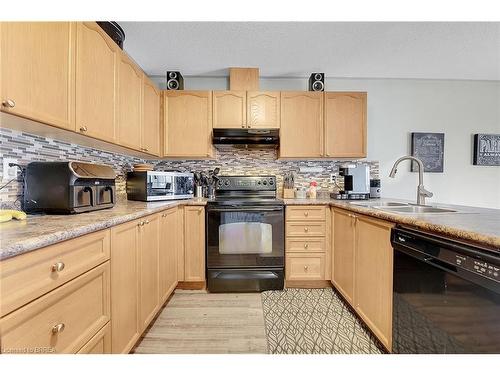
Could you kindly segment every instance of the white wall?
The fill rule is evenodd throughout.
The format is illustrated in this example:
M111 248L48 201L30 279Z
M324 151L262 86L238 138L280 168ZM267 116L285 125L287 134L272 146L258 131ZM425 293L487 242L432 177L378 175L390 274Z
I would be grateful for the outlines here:
M397 79L327 79L326 89L332 91L353 90L368 92L368 160L379 160L383 196L396 198L415 199L418 174L410 172L409 162L405 165L401 164L395 179L387 177L395 160L399 157L410 153L410 132L445 132L444 173L424 173L424 186L434 193L434 197L429 201L487 207L500 208L500 166L472 166L472 134L477 133L500 133L500 82L484 81L409 80ZM271 78L261 78L261 90L307 90L307 79ZM185 81L185 89L224 90L228 88L228 80L224 77L187 77ZM164 77L152 77L162 86L164 82Z

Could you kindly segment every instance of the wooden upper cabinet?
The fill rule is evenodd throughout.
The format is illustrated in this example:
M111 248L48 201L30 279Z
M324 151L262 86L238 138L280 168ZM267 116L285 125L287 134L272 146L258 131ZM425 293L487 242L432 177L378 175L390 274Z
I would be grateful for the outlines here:
M354 264L355 230L355 215L342 210L333 209L333 240L332 273L332 282L351 305L354 301Z
M142 121L142 102L143 74L141 70L130 60L126 54L120 53L119 57L118 76L118 120L117 125L118 143L123 146L129 147L138 150L141 148Z
M72 22L1 22L0 27L0 80L1 110L10 113L70 130L75 130L74 107L74 58L76 30L76 24Z
M211 135L212 129L212 95L210 91L164 91L164 155L178 157L191 157L204 158L211 157L212 153Z
M268 129L280 127L280 92L251 91L247 91L247 126L250 128L266 128Z
M281 92L281 118L280 141L280 157L295 157L299 158L310 157L321 157L323 154L323 93L319 92L302 92Z
M325 157L366 157L366 134L367 124L366 120L367 102L367 96L366 92L325 92Z
M362 216L358 216L356 223L355 281L355 308L360 315L388 350L392 350L392 325L393 267L393 251L390 241L390 233L394 224Z
M191 282L196 282L205 281L205 219L204 208L199 206L184 206L184 243L185 255L184 263L185 267L184 271L184 281Z
M142 106L143 110L142 127L142 140L141 151L143 151L154 155L159 156L160 152L160 94L154 83L152 82L144 75L143 78L143 102Z
M213 128L247 128L246 107L246 91L213 91Z
M93 22L77 23L76 64L76 131L106 141L116 142L116 119L117 71L120 49L99 26Z

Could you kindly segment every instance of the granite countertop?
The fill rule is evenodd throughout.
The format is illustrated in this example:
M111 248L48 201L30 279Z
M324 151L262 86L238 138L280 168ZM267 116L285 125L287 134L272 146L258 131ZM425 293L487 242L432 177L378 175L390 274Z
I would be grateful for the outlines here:
M196 199L154 202L146 202L119 200L113 208L73 215L28 215L27 219L23 221L14 220L0 224L0 260L8 258L89 233L104 229L176 206L185 205L206 205L206 199Z
M206 205L207 199L190 199L186 200L154 202L142 202L122 200L118 201L114 208L75 215L29 215L26 221L12 221L0 224L0 260L5 259L86 234L107 228L173 207L183 205ZM458 213L408 214L394 213L372 208L378 204L389 201L394 202L413 203L407 200L393 199L380 199L365 201L342 201L330 199L283 199L284 205L327 205L344 209L397 223L404 224L426 231L476 243L489 248L500 253L500 210L483 208L432 203L433 206L455 209Z
M435 203L428 203L429 205L456 210L458 212L448 213L433 213L405 214L390 212L371 207L386 202L414 203L413 201L383 198L384 199L373 199L366 201L346 201L330 199L283 199L286 205L328 205L344 209L401 224L405 224L422 230L454 238L473 242L500 253L500 209L493 209Z

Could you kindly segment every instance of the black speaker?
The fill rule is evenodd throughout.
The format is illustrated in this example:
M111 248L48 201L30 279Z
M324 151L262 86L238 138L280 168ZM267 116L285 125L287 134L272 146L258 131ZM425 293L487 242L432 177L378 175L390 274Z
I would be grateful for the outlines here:
M325 86L324 85L324 73L312 73L309 79L309 91L324 91Z
M166 82L167 82L166 86L167 90L183 90L184 88L184 80L180 72L178 71L167 71L166 74Z

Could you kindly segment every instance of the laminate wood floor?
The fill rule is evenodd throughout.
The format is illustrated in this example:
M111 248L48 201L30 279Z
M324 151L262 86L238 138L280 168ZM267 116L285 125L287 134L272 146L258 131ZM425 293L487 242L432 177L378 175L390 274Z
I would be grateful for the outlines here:
M264 353L268 352L263 312L260 293L231 293L211 294L204 291L194 291L176 290L171 299L148 330L143 336L142 340L135 349L133 353L174 354L191 354Z

